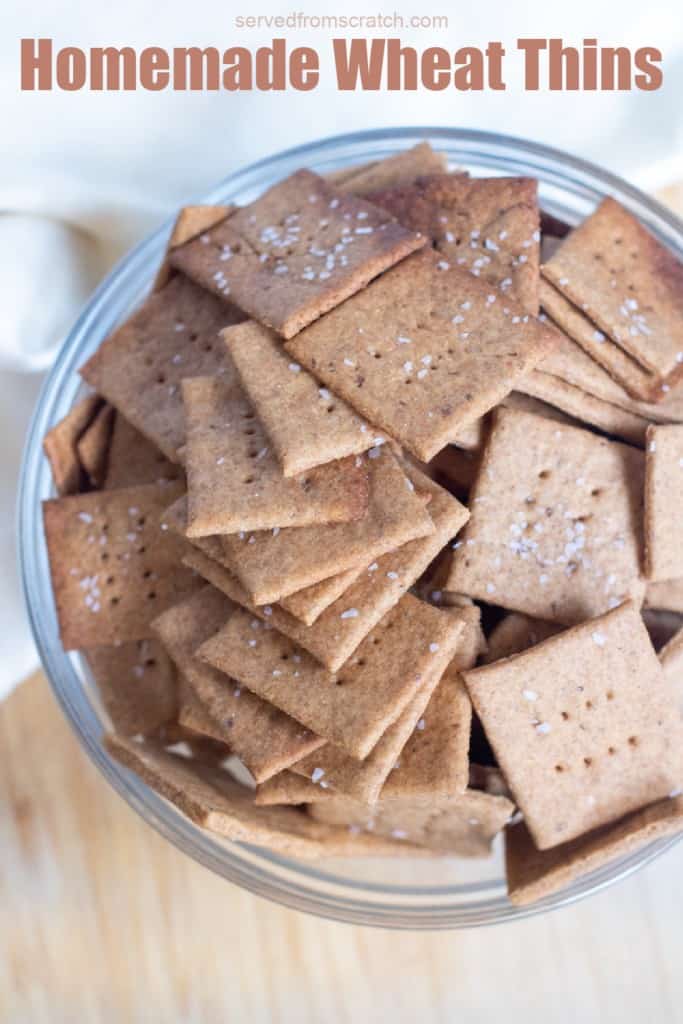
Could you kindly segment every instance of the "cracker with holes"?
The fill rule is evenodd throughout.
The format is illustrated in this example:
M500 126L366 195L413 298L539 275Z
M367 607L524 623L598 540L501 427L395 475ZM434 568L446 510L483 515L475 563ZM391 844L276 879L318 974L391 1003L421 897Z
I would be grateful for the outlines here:
M340 674L331 674L310 655L283 635L246 611L237 610L222 630L198 649L200 659L232 676L253 692L272 703L321 736L359 759L366 757L385 731L398 717L415 695L425 677L447 664L454 651L462 626L445 614L407 595L381 621L359 647L354 657Z
M545 851L538 851L526 826L520 822L506 832L506 869L508 892L511 902L518 906L528 905L565 888L573 881L586 875L657 840L683 833L683 797L660 801L627 817L613 825Z
M86 660L98 688L101 699L116 731L125 736L158 734L166 724L175 720L178 703L178 689L174 667L168 655L158 641L152 639L116 646L93 647L86 652Z
M253 408L240 389L227 387L219 377L185 379L182 385L187 437L185 462L188 482L188 537L196 537L361 519L367 510L369 486L366 466L352 458L318 468L292 479L285 479Z
M458 543L446 588L541 619L568 625L593 617L631 597L640 602L644 593L641 565L643 454L638 450L585 431L511 409L499 409L496 416L475 484L470 494L471 519Z
M671 793L681 783L683 726L671 687L667 683L641 617L630 601L620 607L559 634L514 657L464 673L467 687L498 761L537 846L542 850L563 843Z
M683 373L683 266L674 255L647 231L639 221L614 199L607 196L593 214L569 234L543 269L544 275L644 369L663 379L678 377Z
M540 232L536 180L529 178L473 178L463 174L442 174L419 178L415 183L372 193L368 198L392 214L400 223L429 237L445 261L463 267L487 283L516 298L526 311L534 315L538 313Z
M168 259L170 252L204 233L225 219L235 208L230 206L188 206L181 208L172 228L169 238L165 255L154 282L154 290L157 291L163 288L174 274Z
M341 572L354 568L364 569L380 556L413 540L434 533L434 525L424 501L390 449L385 446L372 450L362 458L368 472L368 508L363 518L354 522L302 528L252 532L221 538L228 561L254 602L259 605L272 603Z
M412 256L287 344L290 355L358 411L423 461L428 461L463 428L490 410L514 388L516 382L541 360L552 343L552 331L526 313L522 307L461 268L439 269L439 255L431 250Z
M186 442L181 387L183 378L220 374L228 384L236 378L219 336L220 330L244 318L236 308L225 305L183 275L177 275L159 291L153 293L137 311L102 344L80 371L85 381L102 395L172 462L180 461L178 450Z
M425 244L426 238L401 226L385 212L363 200L341 192L311 171L300 170L187 245L172 250L169 263L209 290L234 303L259 322L288 338L366 286L372 279Z
M266 605L262 608L251 603L232 573L215 564L209 564L199 552L187 553L185 562L233 599L268 621L277 629L308 651L332 672L338 671L350 657L369 632L409 589L451 537L455 535L466 519L468 513L454 498L416 470L410 469L410 473L424 492L431 495L430 508L435 530L425 538L413 541L375 561L362 572L354 583L309 626L304 625L282 607Z
M355 168L352 174L345 175L339 185L341 191L368 197L377 190L412 184L420 176L440 173L446 171L446 160L443 154L435 152L426 140L409 149L364 166Z
M151 637L150 624L155 616L197 588L196 575L180 563L187 543L172 533L161 529L160 518L163 511L180 489L179 483L162 482L158 484L51 499L43 503L44 526L61 638L65 650L131 642Z
M226 624L234 610L234 606L221 592L206 586L187 599L170 608L154 621L154 631L186 680L199 705L215 724L214 736L226 740L234 754L240 757L257 781L262 781L285 769L319 747L323 741L282 712L245 689L232 679L198 660L194 655L197 648Z
M645 498L645 544L648 579L656 582L683 578L683 425L651 425L647 432Z
M502 830L510 819L514 809L512 803L504 797L469 790L462 795L444 796L425 801L415 797L397 796L382 796L375 807L369 808L354 800L340 796L310 805L309 812L315 820L332 825L345 825L361 835L376 835L418 845L442 854L453 854L463 857L489 857L493 840Z
M334 396L303 368L288 357L276 335L253 320L223 331L223 338L239 374L242 385L266 433L286 477L294 476L335 460L362 452L386 440L340 399Z
M107 736L106 743L109 753L126 767L133 771L195 823L230 840L265 846L290 856L317 859L323 856L366 855L383 856L406 853L402 846L378 836L355 837L346 830L314 821L302 811L291 807L259 807L255 805L252 791L237 782L221 768L167 752L155 745L138 743L115 736ZM411 846L411 855L419 855L420 851Z

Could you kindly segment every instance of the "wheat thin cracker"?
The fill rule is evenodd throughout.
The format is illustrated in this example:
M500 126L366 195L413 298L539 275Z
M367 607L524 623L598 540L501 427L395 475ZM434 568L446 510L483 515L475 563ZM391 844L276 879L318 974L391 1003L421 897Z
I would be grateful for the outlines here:
M558 633L562 628L555 623L551 623L529 617L520 613L513 612L508 614L494 627L487 640L487 650L482 659L483 664L489 664L525 651L529 648Z
M683 578L683 425L652 425L647 430L645 496L645 547L648 579L656 582Z
M86 653L85 658L96 684L104 706L116 731L123 735L153 735L175 718L178 705L177 683L173 664L161 644L154 640L141 640L134 643L90 648Z
M514 810L512 803L504 797L469 790L462 795L426 800L410 797L382 797L374 807L369 808L354 800L340 796L310 805L309 812L315 820L332 825L345 825L361 835L371 834L423 846L441 854L449 854L464 857L486 857L490 854L492 841L506 825Z
M64 418L47 432L43 440L43 448L50 465L56 491L60 497L81 492L85 485L85 475L77 451L78 440L93 420L102 404L101 398L97 395L89 395L73 406Z
M353 196L343 194L310 170L300 170L195 240L172 251L169 262L208 290L232 301L252 317L288 338L364 287L369 281L426 243L426 239L402 227L381 209Z
M150 623L156 615L197 588L196 575L180 563L186 543L168 531L161 530L160 519L163 510L178 493L178 483L165 483L65 497L43 502L43 514L54 596L63 646L66 650L130 642L150 637Z
M345 176L338 186L340 191L362 196L368 196L379 189L384 189L413 183L420 175L437 174L446 171L446 160L443 154L435 152L428 142L424 141L411 148L370 164L364 167L356 168L353 174Z
M287 344L288 352L334 392L423 461L428 461L461 430L501 401L543 357L552 341L552 333L516 304L460 268L440 270L438 254L431 250L412 256Z
M412 540L434 533L434 525L424 502L389 448L383 445L361 458L368 471L368 509L363 519L348 523L249 533L223 537L222 543L228 562L257 605L272 603L341 572L354 568L365 568L380 556Z
M234 611L234 605L222 594L211 587L204 587L190 598L171 608L154 622L154 630L189 685L196 699L222 731L229 730L231 751L241 758L256 780L261 781L283 770L321 745L321 740L283 713L240 686L232 679L198 660L193 654L199 646L223 627Z
M235 208L231 206L214 206L204 205L182 207L172 227L168 242L165 255L154 282L153 290L157 291L163 288L174 274L168 258L170 253L178 247L190 241L215 226L227 217Z
M539 267L540 235L536 179L522 177L476 178L457 173L421 177L415 183L372 193L369 199L390 212L402 224L427 236L445 261L463 267L487 283L516 298L528 313L537 315L539 307Z
M167 459L160 449L145 437L121 414L117 412L114 422L108 457L104 488L112 489L156 482L160 480L174 480L182 477L181 467Z
M633 853L655 841L683 833L683 797L676 799L666 799L628 816L614 825L600 829L588 835L546 851L538 851L524 823L519 823L506 831L506 870L509 900L518 907L531 904L565 888L574 881L617 859Z
M76 448L78 459L86 474L92 489L100 489L103 485L106 475L109 451L115 415L114 409L105 403L98 411L93 419L77 441Z
M204 643L197 652L200 659L232 676L253 692L274 704L319 735L358 758L365 758L384 732L397 718L418 690L424 678L447 662L457 642L461 626L446 615L407 594L384 618L359 647L354 658L340 674L332 674L286 637L246 611L238 610L219 633Z
M648 371L662 378L683 373L683 265L639 221L614 199L607 196L593 214L572 231L543 269L544 275L625 351Z
M362 419L343 401L335 397L304 369L286 354L278 336L253 320L224 331L223 338L239 373L242 385L266 433L286 477L291 477L327 463L362 452L384 441L384 437Z
M471 518L456 549L446 588L538 618L569 625L597 615L630 597L640 601L644 592L641 565L643 454L637 449L598 437L587 431L514 410L499 409L496 416L476 482L470 494Z
M256 788L254 801L257 806L288 805L302 805L328 799L333 796L333 791L326 787L322 787L304 776L296 774L289 770L279 774Z
M289 807L259 807L255 805L252 791L241 785L220 768L170 753L150 744L140 744L114 736L109 736L104 740L108 751L115 759L134 772L196 824L233 841L245 842L268 847L289 856L317 859L324 856L365 855L382 856L405 853L401 846L374 836L355 837L346 830L315 822L302 811ZM420 853L413 848L410 853Z
M466 684L502 771L539 849L545 849L567 841L616 819L672 792L681 782L683 725L672 691L665 678L640 615L629 601L613 611L563 632L514 657L464 673Z
M683 578L654 582L648 582L645 597L644 608L659 609L683 614Z
M218 376L184 380L182 385L186 419L187 440L185 461L188 483L188 538L196 537L361 519L367 509L369 485L366 466L352 458L319 468L293 479L285 479L252 407L240 390L227 388Z

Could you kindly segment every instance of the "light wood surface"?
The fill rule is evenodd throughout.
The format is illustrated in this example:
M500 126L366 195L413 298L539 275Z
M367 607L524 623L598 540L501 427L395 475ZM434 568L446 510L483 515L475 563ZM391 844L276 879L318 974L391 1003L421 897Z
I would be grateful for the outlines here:
M391 933L323 921L267 903L227 883L184 857L141 821L103 781L78 745L39 672L0 705L0 1021L15 1024L54 1024L280 1022L302 1024L398 1022L480 1022L660 1024L683 1022L683 843L633 878L574 907L513 925L461 933ZM673 188L660 198L683 207L683 190Z

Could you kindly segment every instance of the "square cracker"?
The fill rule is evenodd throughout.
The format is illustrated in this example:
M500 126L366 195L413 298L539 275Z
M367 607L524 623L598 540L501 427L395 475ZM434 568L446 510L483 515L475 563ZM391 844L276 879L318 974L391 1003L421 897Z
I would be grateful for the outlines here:
M645 548L648 579L656 582L683 578L683 425L651 425L647 432L645 493Z
M444 260L469 270L482 280L515 297L528 313L536 315L539 309L539 268L540 234L536 179L522 177L476 178L457 173L421 177L415 183L374 192L368 198L392 214L400 223L429 237Z
M539 618L569 625L597 615L629 597L641 600L645 583L640 577L643 465L643 452L585 431L511 409L499 409L496 414L477 480L470 494L471 519L456 550L446 588Z
M178 483L165 483L78 495L45 501L43 505L44 524L54 596L64 650L130 642L151 637L150 624L155 616L197 588L196 575L180 564L187 543L168 531L161 530L160 519L163 510L178 493Z
M644 606L646 608L666 610L683 614L683 578L656 582L649 582L646 590Z
M171 251L197 237L223 220L236 208L232 206L187 206L180 209L170 234L165 255L155 279L153 290L157 291L164 287L174 272L170 265L168 257Z
M77 441L76 448L79 461L85 471L93 489L100 489L103 485L106 476L110 446L115 416L115 410L109 405L105 403L98 411L92 421L86 428Z
M195 537L353 520L360 519L367 509L369 485L366 466L351 458L315 469L294 479L285 479L252 407L240 389L226 387L218 376L185 379L182 385L187 437L185 460L188 483L188 537Z
M376 802L389 775L396 765L438 685L443 673L440 665L432 672L424 675L419 689L398 717L385 731L366 758L360 761L352 757L339 747L329 743L319 750L293 765L291 771L309 778L312 784L323 789L331 786L335 792L346 794L367 804ZM458 650L463 642L463 629L458 641Z
M666 677L671 683L674 689L679 706L683 712L683 629L681 627L661 649L658 656Z
M281 607L307 626L312 626L324 611L346 592L351 585L357 580L363 571L363 568L352 568L290 595L282 598L280 602Z
M446 159L444 154L435 152L428 142L424 141L415 146L360 168L356 168L352 174L346 175L338 185L340 191L362 196L367 196L374 191L409 184L421 175L436 174L446 171Z
M195 240L172 251L169 262L218 296L230 299L253 318L288 338L358 291L379 274L425 244L425 238L401 226L386 213L366 201L342 193L311 171L301 169Z
M220 374L229 382L236 378L219 336L219 330L243 319L243 314L219 301L183 275L176 275L163 289L151 295L137 311L107 338L80 371L85 381L102 395L173 462L180 462L178 450L186 440L180 384L183 378Z
M365 451L385 439L341 400L335 397L304 369L288 357L279 339L273 332L253 320L224 331L223 338L239 374L242 385L268 437L286 477L294 476L326 463Z
M315 783L305 776L296 774L289 770L278 774L256 788L254 801L257 806L288 805L301 805L331 798L334 792Z
M520 613L513 612L505 616L494 628L488 637L487 649L482 660L483 664L489 664L525 651L562 630L556 623L551 623L529 617Z
M581 347L585 353L593 359L635 400L652 401L665 397L661 387L661 379L644 368L593 323L587 315L574 305L549 281L542 278L539 289L541 304L554 323Z
M665 678L640 615L629 601L607 614L574 627L514 657L464 673L469 692L501 768L539 849L561 844L669 794L681 783L683 726L672 690Z
M630 213L613 198L606 197L597 210L568 236L543 269L544 275L565 295L644 368L663 378L683 372L683 264Z
M135 772L149 785L198 825L231 840L264 846L289 856L317 859L324 856L369 855L383 856L408 852L398 844L373 836L356 836L343 829L315 822L302 811L289 807L259 807L255 805L253 792L235 781L227 772L215 766L169 753L150 743L141 744L115 736L107 736L105 742L109 753L126 767ZM410 852L415 855L421 852L411 847Z
M178 690L174 666L162 646L155 640L141 640L134 643L90 648L86 653L85 658L96 683L102 701L116 731L127 736L157 734L162 727L175 718L178 707Z
M433 496L430 505L435 531L426 537L411 542L373 562L344 593L320 615L311 627L304 625L279 606L258 607L249 601L242 588L237 589L235 577L224 569L214 564L208 565L198 553L187 554L186 563L235 600L272 625L310 653L332 672L339 671L370 631L418 579L441 549L455 534L467 517L467 511L454 498L420 473L420 488ZM415 479L418 471L410 470Z
M172 480L182 478L183 474L181 467L167 459L160 449L139 432L123 415L117 413L115 417L108 458L104 489L113 489L151 483L161 480Z
M193 654L201 644L225 625L234 610L234 605L223 595L211 587L204 587L188 599L169 609L154 621L154 630L189 685L197 701L220 730L220 739L229 732L229 744L233 753L239 756L257 781L262 781L283 770L320 746L323 741L282 712L240 686L227 676L198 660Z
M552 405L573 418L638 447L644 447L648 421L642 417L611 403L605 401L561 379L535 369L517 384L517 388L523 393Z
M97 395L89 395L72 407L63 419L47 432L43 440L43 449L49 462L57 494L61 496L78 493L84 489L85 481L84 471L79 459L77 449L78 440L93 420L102 404L101 398Z
M388 447L383 446L362 457L368 471L368 508L364 517L354 522L224 536L221 541L229 563L256 604L272 603L350 568L366 568L372 560L414 539L434 533L434 526L424 502Z
M500 402L545 355L554 335L549 329L524 312L522 308L461 268L439 270L439 257L432 249L415 255L388 272L362 292L287 343L288 352L334 392L423 461L428 461L463 428Z
M505 826L514 811L512 803L504 797L468 790L465 794L428 800L404 796L382 797L372 809L346 797L339 796L310 805L309 812L315 820L332 825L344 825L363 835L369 834L388 837L426 847L439 853L468 857L485 857L490 854L492 841Z
M266 626L246 611L237 610L223 629L199 648L197 657L241 681L248 689L272 703L315 732L357 758L366 757L388 727L395 721L418 690L423 678L447 664L457 643L461 625L449 617L407 594L384 618L359 647L354 658L340 675L331 674L309 655L276 630Z
M563 889L572 882L619 858L627 855L655 841L683 832L683 798L666 799L628 816L616 824L596 831L588 835L546 851L541 851L536 848L526 826L521 822L506 831L506 872L509 898L514 905L522 906L535 902Z

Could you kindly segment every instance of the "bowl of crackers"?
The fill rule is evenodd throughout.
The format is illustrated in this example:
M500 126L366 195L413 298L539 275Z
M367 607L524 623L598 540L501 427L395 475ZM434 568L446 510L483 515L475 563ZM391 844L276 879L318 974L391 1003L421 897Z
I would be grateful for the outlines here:
M560 152L522 140L458 129L392 129L333 138L276 155L232 175L133 250L100 285L67 339L41 396L28 439L19 506L21 564L29 614L47 676L76 734L105 777L145 820L191 857L254 893L324 917L393 928L456 928L502 922L563 906L624 878L672 846L683 831L683 228L671 213L611 174Z

